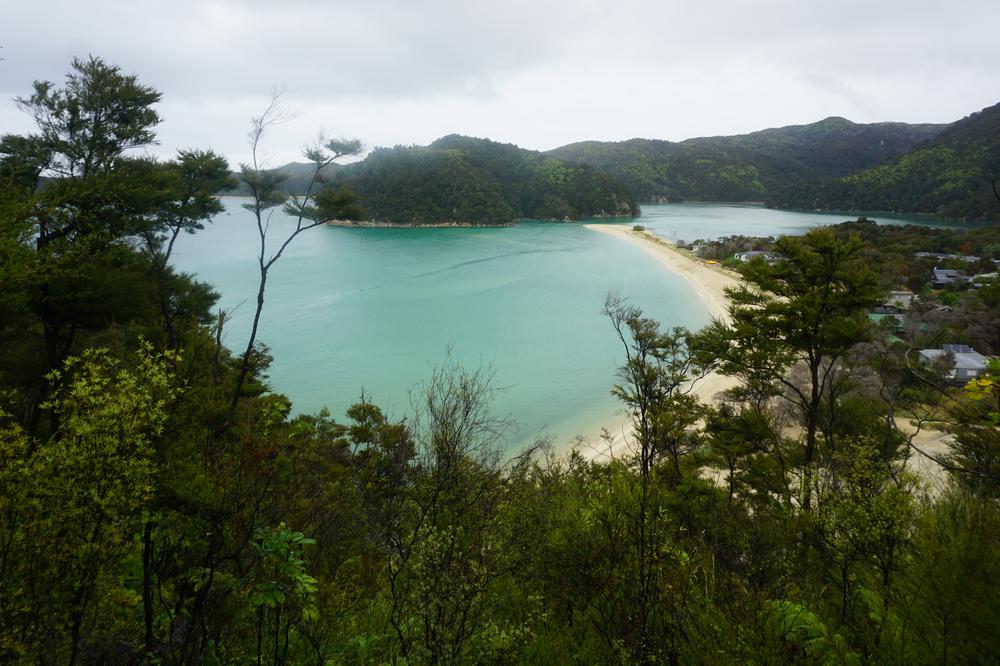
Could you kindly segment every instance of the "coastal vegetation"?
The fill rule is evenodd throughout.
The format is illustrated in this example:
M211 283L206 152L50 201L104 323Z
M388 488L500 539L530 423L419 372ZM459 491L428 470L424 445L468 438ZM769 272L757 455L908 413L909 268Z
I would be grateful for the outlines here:
M866 265L872 268L869 280L887 294L904 294L906 307L885 307L879 318L891 317L886 323L895 338L916 349L938 347L944 344L968 344L985 354L1000 355L1000 295L997 274L1000 257L1000 227L990 226L971 228L932 228L910 225L884 225L863 218L829 227L841 240L856 238L861 244L859 252ZM709 241L698 240L690 246L699 257L715 260L737 269L744 265L735 255L749 251L781 254L780 244L773 238L730 237ZM957 279L943 285L934 283L933 272L935 268L958 271Z
M16 663L453 664L476 663L989 663L1000 653L1000 602L992 587L1000 571L1000 370L995 366L968 387L947 382L942 369L913 363L910 345L891 342L866 316L903 274L900 261L925 236L930 251L993 252L995 236L876 228L863 221L773 241L779 261L747 261L726 318L701 331L665 330L622 296L611 294L605 304L609 334L622 344L621 368L607 383L631 419L631 434L606 456L557 451L542 440L515 455L500 448L508 424L490 409L496 390L490 372L445 364L430 374L407 419L392 419L364 397L344 415L295 415L288 399L267 389L268 349L255 339L238 355L222 345L227 320L210 286L173 270L168 260L178 234L197 231L220 210L212 194L229 184L228 165L212 152L188 151L165 163L132 156L155 140L157 91L98 59L75 62L63 86L41 81L21 104L38 121L35 134L0 138L0 637L0 660ZM333 141L311 150L312 183L297 200L282 194L281 176L249 163L242 170L261 241L257 318L265 316L267 269L287 245L329 216L354 216L352 195L321 178L332 159L358 149L355 143ZM427 153L459 170L487 171L493 161L525 165L511 148L453 137ZM520 214L540 173L585 181L592 176L533 155L522 188L484 190L483 200ZM933 426L952 433L935 488L909 464L926 456L917 434ZM280 204L297 215L293 231L268 253L265 211ZM735 378L734 387L706 405L688 383L715 371ZM252 124L255 146L267 125L267 112Z
M613 178L587 166L574 165L508 144L450 134L425 147L399 147L375 150L364 162L344 168L338 181L357 192L370 220L399 224L437 224L460 223L479 225L512 224L516 219L565 220L614 216L633 217L639 215L639 208L626 188Z

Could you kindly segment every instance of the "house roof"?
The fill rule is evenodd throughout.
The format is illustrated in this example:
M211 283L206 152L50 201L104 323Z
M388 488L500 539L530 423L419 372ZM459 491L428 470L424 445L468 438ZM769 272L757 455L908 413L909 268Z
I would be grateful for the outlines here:
M967 370L985 370L987 361L986 357L966 345L945 345L943 349L926 349L920 350L920 355L929 361L933 361L948 354L954 355L954 369Z
M734 255L739 261L748 261L755 258L760 257L767 261L776 261L783 258L780 254L768 251L758 250L751 250L749 251L739 252Z
M918 252L914 256L924 258L935 258L940 260L949 259L955 259L964 261L968 263L974 263L980 261L980 257L968 255L961 255L950 253Z

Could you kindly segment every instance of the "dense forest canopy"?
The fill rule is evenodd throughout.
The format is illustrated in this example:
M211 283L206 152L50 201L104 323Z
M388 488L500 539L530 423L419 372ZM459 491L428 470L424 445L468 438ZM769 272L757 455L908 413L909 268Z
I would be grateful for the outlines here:
M621 178L639 201L765 201L782 187L817 178L846 176L865 168L895 159L943 129L941 125L913 125L898 123L856 124L842 118L831 117L813 124L772 129L736 136L696 138L680 142L638 139L621 142L585 142L567 145L546 153L558 158L591 165Z
M639 208L626 188L615 179L588 166L574 165L508 144L450 134L426 146L376 148L363 161L343 167L335 164L323 170L323 177L357 193L363 212L358 222L399 225L508 225L519 219L554 220L562 221L611 216L638 216ZM310 165L293 163L273 171L284 177L283 188L294 194L303 194L311 176Z
M1000 428L1000 364L966 386L946 381L947 368L914 363L913 347L868 324L867 313L903 275L875 276L869 260L885 240L865 223L774 240L780 261L748 261L726 317L699 332L663 328L622 296L608 295L608 334L622 343L621 369L607 381L631 421L631 435L608 457L556 451L542 440L515 456L499 449L507 423L492 413L492 374L445 364L427 378L408 418L395 422L363 397L339 422L327 413L294 416L288 399L267 389L268 349L253 337L241 354L222 345L227 319L210 287L170 268L170 253L178 233L197 233L220 209L213 193L229 185L229 167L217 154L191 149L164 163L133 156L155 139L160 93L99 59L76 61L62 86L42 81L19 103L37 120L35 133L0 138L0 660L13 663L190 664L499 664L992 663L1000 652ZM360 147L357 141L330 141L307 150L311 176L298 198L284 195L282 174L261 170L256 158L274 109L270 107L251 122L249 160L240 168L260 242L257 320L265 316L267 272L292 242L329 217L357 215L352 194L324 182L323 170ZM529 172L506 191L500 178L482 190L483 200L521 214L540 175L575 182L594 173L492 144L451 136L435 147L397 153L455 174ZM689 388L709 371L733 377L734 387L706 405ZM298 221L285 238L270 237L265 213L280 204ZM913 461L934 461L938 485L914 473ZM981 302L995 322L999 303L993 281ZM992 243L968 237L934 240L986 250ZM945 449L928 451L921 435L931 434Z
M949 218L968 219L998 219L995 183L1000 175L1000 104L984 109L946 127L935 137L893 160L841 178L829 178L787 187L773 195L771 203L789 207L846 210L883 210L912 213L929 213Z
M365 161L345 167L337 180L359 194L360 201L373 221L409 224L465 223L478 224L508 224L517 219L570 220L604 216L636 216L640 211L625 187L614 179L586 166L573 165L507 144L450 134L425 147L400 147L376 150Z
M603 216L638 215L636 201L657 202L696 201L763 202L776 207L853 211L885 211L929 214L958 219L997 219L992 184L1000 170L1000 108L997 104L950 125L891 123L858 124L835 116L807 125L768 129L744 135L695 138L680 142L640 139L616 142L582 142L539 153L500 143L456 135L443 137L426 147L377 148L365 161L346 167L332 165L323 176L345 183L358 193L371 221L398 224L507 224L518 218L569 220ZM293 163L280 168L290 193L302 192L309 179L309 165Z

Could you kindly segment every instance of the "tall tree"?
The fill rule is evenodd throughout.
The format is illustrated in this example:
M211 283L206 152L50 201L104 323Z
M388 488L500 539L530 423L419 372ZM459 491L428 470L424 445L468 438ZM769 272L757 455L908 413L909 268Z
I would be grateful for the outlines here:
M630 640L633 657L645 663L654 662L658 651L653 643L672 642L676 629L669 623L664 625L655 618L669 616L658 602L662 592L660 585L662 571L654 565L662 546L661 504L657 503L652 474L664 460L668 461L667 479L673 489L684 479L680 459L694 450L690 429L700 417L699 403L690 389L699 369L688 347L689 333L680 327L668 332L661 332L656 321L643 316L641 309L627 304L618 295L610 294L606 300L604 311L624 349L626 362L618 371L620 381L611 392L623 402L630 418L633 432L632 451L639 478L639 490L634 514L635 574L635 614L629 623L635 626L637 638ZM678 655L669 647L666 654L673 661Z
M294 239L304 232L334 219L355 219L363 215L350 192L328 186L322 171L342 157L358 155L364 146L356 139L320 140L302 153L312 165L312 172L304 195L290 197L280 189L287 175L277 170L266 170L261 154L263 137L271 127L287 119L276 95L260 116L252 117L249 134L251 162L241 165L241 174L251 193L251 201L243 206L254 215L259 241L258 264L259 278L255 312L248 341L242 356L242 362L233 393L230 408L223 427L229 427L247 376L252 367L260 320L263 309L266 287L271 269ZM268 248L268 237L273 209L283 205L283 212L294 220L294 225L272 252Z
M171 298L173 291L171 283L177 280L168 266L176 241L181 233L193 234L203 229L205 223L225 209L216 194L236 186L236 181L231 177L227 160L211 151L195 150L180 150L175 161L162 165L162 184L167 194L159 210L146 217L146 224L140 230L156 279L160 310L169 348L176 346L175 320L179 313L178 302Z
M4 204L4 213L20 243L19 262L26 305L32 316L17 334L29 358L36 343L40 348L35 365L11 381L25 384L22 420L30 432L37 432L41 405L49 394L48 372L59 367L67 356L85 346L80 337L102 331L115 322L127 322L150 309L143 292L149 282L158 282L163 306L183 292L203 294L194 300L204 306L211 298L189 280L177 280L168 269L162 238L169 240L182 228L193 229L220 210L212 195L224 183L225 161L210 152L182 152L177 162L161 164L135 152L156 143L154 129L161 119L155 108L161 93L96 57L85 60L75 59L62 87L46 81L35 81L33 95L15 100L35 121L36 132L27 136L6 135L0 141L0 199ZM155 251L146 261L133 252L131 239L144 234ZM168 337L173 338L170 307L163 307ZM58 430L58 414L50 412L49 431ZM157 267L152 276L147 269L147 261Z
M773 247L784 258L773 264L760 260L749 262L743 270L745 284L726 291L731 300L729 311L730 323L716 320L698 336L697 348L706 362L714 359L722 373L738 377L747 386L771 386L773 393L791 402L800 412L805 434L805 443L802 455L803 481L801 499L803 508L810 508L814 464L816 460L820 410L824 396L831 386L837 363L852 346L869 338L869 326L865 312L880 302L882 294L874 273L860 261L861 241L856 237L842 242L829 228L817 228L800 237L782 236ZM802 369L805 381L796 381L792 373L797 367Z

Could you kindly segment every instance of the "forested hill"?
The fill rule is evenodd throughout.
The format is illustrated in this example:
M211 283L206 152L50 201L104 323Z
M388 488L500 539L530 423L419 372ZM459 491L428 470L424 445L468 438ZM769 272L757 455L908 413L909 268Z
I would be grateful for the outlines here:
M881 210L914 213L928 213L950 218L969 219L1000 219L1000 206L991 187L991 181L1000 177L1000 104L996 104L949 125L934 138L889 163L840 178L823 179L787 188L775 195L772 204L784 207L847 210Z
M272 171L278 171L285 177L282 186L283 191L293 194L301 194L305 193L314 174L315 164L307 162L292 162L276 168ZM238 171L232 174L238 184L237 188L226 193L235 196L248 196L252 194ZM344 166L336 163L331 163L322 168L322 175L327 178L331 177Z
M575 165L512 145L457 135L448 135L425 147L376 148L365 160L341 169L336 179L356 193L370 220L380 223L403 224L460 224L493 225L508 224L519 218L569 220L603 216L635 216L640 212L627 187L615 178L586 165Z
M639 201L763 201L795 184L816 179L846 176L867 168L892 161L943 130L944 125L891 123L858 124L842 118L832 117L812 124L769 129L744 135L690 139L682 142L636 139L620 142L584 142L567 145L548 152L549 156L592 166L622 179Z

